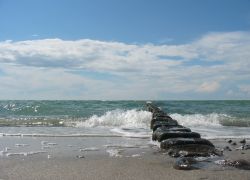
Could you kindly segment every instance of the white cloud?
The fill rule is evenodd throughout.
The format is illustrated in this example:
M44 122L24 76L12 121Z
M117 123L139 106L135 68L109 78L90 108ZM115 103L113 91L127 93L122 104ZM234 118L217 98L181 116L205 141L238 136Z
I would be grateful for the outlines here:
M47 39L20 41L16 42L9 40L0 42L0 76L1 86L0 90L1 98L7 97L10 98L22 97L35 99L40 98L48 99L52 98L61 99L137 99L151 99L149 98L161 99L162 94L174 94L176 99L181 94L186 94L187 98L189 94L197 92L207 94L212 94L224 90L226 95L231 96L227 92L235 87L241 87L242 92L246 92L247 88L240 83L249 81L250 77L250 32L228 32L226 33L210 33L194 41L187 44L173 45L161 45L147 44L141 45L83 39L72 41L57 39ZM110 79L105 76L116 77Z
M197 90L199 92L209 92L207 93L217 91L219 89L220 85L218 82L204 82L204 84L203 82Z

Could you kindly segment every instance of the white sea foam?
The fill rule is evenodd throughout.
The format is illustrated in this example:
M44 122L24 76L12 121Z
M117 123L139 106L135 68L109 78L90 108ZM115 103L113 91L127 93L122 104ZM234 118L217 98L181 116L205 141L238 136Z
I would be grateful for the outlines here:
M134 128L143 128L148 129L151 121L152 115L151 113L147 111L137 110L135 109L126 111L117 109L118 110L109 111L104 114L105 115L100 116L94 115L88 119L84 121L80 121L76 123L76 127L111 127ZM179 124L187 126L187 127L192 126L221 126L220 122L233 118L226 114L224 114L212 113L204 115L205 114L186 114L184 115L176 113L172 113L174 114L170 114L171 117L179 122Z
M135 154L131 155L131 157L141 157L141 155L139 154Z
M8 153L9 148L7 147L5 147L4 150L0 151L0 156L4 156L3 155Z
M118 128L114 128L109 131L120 134L124 137L139 138L144 139L144 138L146 139L150 137L151 137L152 132L148 130L150 129L149 128L147 129L134 129Z
M141 146L137 145L123 144L124 145L116 144L112 144L108 145L104 145L104 147L109 148L138 148Z
M38 154L47 153L47 151L31 151L29 152L25 152L11 153L6 153L6 155L7 157L12 156L28 156Z
M122 149L109 149L105 151L109 154L110 157L122 157L121 152L125 151Z
M146 111L140 111L135 109L126 111L117 109L118 110L109 111L104 114L105 115L100 116L94 115L85 121L79 122L78 122L76 126L79 127L94 127L98 126L111 127L126 127L141 128L145 128L149 127L150 122L152 115L150 112Z
M14 136L21 137L19 136L24 137L111 137L109 138L116 137L124 137L123 135L113 134L96 134L92 133L84 134L34 134L36 133L32 134L17 134L3 133L4 135L2 136ZM41 145L45 145L49 143L45 141L44 143L42 140ZM52 145L51 143L50 145ZM54 145L56 145L55 143Z
M28 144L15 144L16 147L21 147L30 146Z
M47 143L48 146L53 146L57 145L57 143Z
M48 145L46 144L50 142L46 141L41 141L41 145Z
M42 146L41 149L50 149L52 147L48 146Z
M223 120L228 119L231 117L225 114L221 114L213 113L205 115L201 114L189 114L183 115L176 113L173 114L170 114L170 115L172 118L177 120L179 124L189 127L192 126L223 126L219 123Z
M84 148L79 150L80 152L85 151L99 151L100 149L95 147L92 147L88 148Z

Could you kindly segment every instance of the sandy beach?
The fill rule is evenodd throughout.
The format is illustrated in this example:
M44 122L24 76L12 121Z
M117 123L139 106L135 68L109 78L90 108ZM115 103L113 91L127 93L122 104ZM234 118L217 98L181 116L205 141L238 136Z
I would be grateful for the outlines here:
M169 156L159 148L158 144L150 141L150 138L142 139L133 138L107 137L94 137L92 138L74 137L1 137L1 147L2 149L0 159L0 179L7 180L49 179L126 179L181 179L233 179L250 180L250 170L242 170L232 167L228 167L216 164L215 161L226 159L234 160L243 159L250 161L250 150L235 150L240 146L239 139L232 139L238 145L232 145L228 143L228 139L222 139L212 140L216 147L221 148L229 146L232 151L224 150L224 155L221 157L212 157L200 162L200 169L187 171L174 169L173 165L177 159ZM246 141L249 143L249 139Z

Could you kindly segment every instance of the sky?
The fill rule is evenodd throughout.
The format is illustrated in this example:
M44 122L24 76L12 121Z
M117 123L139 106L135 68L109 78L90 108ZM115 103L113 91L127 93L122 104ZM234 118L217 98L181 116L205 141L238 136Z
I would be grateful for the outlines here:
M45 0L0 0L0 99L41 99L52 100L56 99L93 100L199 100L250 99L250 0L142 0Z

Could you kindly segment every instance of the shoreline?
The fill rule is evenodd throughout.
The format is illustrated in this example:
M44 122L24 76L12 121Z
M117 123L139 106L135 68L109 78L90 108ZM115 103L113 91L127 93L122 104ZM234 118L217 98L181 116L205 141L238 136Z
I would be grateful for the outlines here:
M158 143L153 142L149 139L145 139L122 137L30 137L20 137L2 136L0 139L1 143L0 150L2 149L0 159L0 179L6 180L27 179L100 179L160 179L191 179L249 179L250 175L250 171L237 169L233 167L226 167L215 164L214 161L222 159L228 159L232 160L243 159L250 161L250 150L235 150L241 145L238 138L232 139L237 145L228 144L228 139L217 139L211 140L217 148L223 148L229 146L233 151L224 150L223 157L211 157L207 159L208 162L201 163L201 168L197 170L186 171L173 169L173 165L177 159L169 156L159 148ZM12 155L5 156L7 153L12 153ZM249 145L250 139L246 139Z

